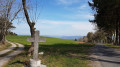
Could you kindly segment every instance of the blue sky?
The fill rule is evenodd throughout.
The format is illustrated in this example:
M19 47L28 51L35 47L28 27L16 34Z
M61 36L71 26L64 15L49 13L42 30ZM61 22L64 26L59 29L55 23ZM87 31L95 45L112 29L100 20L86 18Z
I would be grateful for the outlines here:
M39 7L38 12L39 13L41 14L39 15L37 20L36 23L35 28L36 26L36 30L40 30L41 35L55 35L64 36L62 35L67 36L84 36L89 32L93 32L94 26L87 20L92 19L93 19L92 12L92 11L88 5L88 3L87 2L91 0L42 0L38 2L41 7ZM29 27L26 22L25 20L25 19L21 21L23 22L18 22L15 20L13 25L17 28L12 31L20 35L30 35ZM34 17L33 15L32 17Z

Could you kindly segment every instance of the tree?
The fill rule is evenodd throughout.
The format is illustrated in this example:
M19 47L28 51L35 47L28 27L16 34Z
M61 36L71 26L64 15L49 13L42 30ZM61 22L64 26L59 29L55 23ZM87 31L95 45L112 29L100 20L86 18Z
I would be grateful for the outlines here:
M82 42L83 42L83 38L79 38L79 41Z
M77 41L76 37L74 41Z
M114 41L112 40L111 40L113 36L114 35L116 39L115 41L116 43L115 42L116 45L120 44L120 26L119 28L120 24L120 0L108 0L110 1L106 0L92 0L92 3L88 2L89 4L93 11L94 10L95 11L94 16L94 20L91 20L89 21L97 25L98 29L103 30L107 35L108 33L107 37L107 41L108 40Z
M88 40L88 42L93 42L93 33L92 32L88 32L87 36Z
M102 30L97 30L93 35L93 42L98 43L102 43L106 41L107 39L106 40L107 36L106 33Z
M88 42L88 39L85 35L83 38L83 42Z
M8 24L6 28L6 30L5 34L7 34L7 31L8 33L11 29L15 28L12 24L11 22L7 22L5 21L7 21L7 19L2 17L0 17L0 34L1 38L0 36L0 41L3 42L2 40L4 40L4 34L3 36L4 28L4 22L6 22L6 25L7 24Z
M10 28L10 24L11 25L13 20L16 19L16 18L18 14L21 10L20 6L14 6L17 4L14 4L18 1L14 0L0 0L0 20L2 25L1 26L1 37L2 39L1 40L2 44L5 44L5 38L7 30ZM13 27L12 25L11 27ZM16 8L15 9L15 7L16 7Z
M35 27L34 26L35 26L35 20L32 20L32 21L30 20L30 16L26 5L26 0L22 0L23 10L24 10L24 15L25 15L27 22L30 28L31 37L34 37L34 33L35 33ZM32 55L32 52L33 52L34 48L33 47L34 47L33 42L31 43L31 48L28 50L28 55ZM35 18L36 16L39 16L39 12L38 12L38 15L36 15L37 14L36 12L37 12L37 7L35 7L35 9L36 11L35 12L33 11L33 13L35 13ZM34 18L33 15L32 18ZM36 5L37 6L37 4ZM37 20L37 18L36 19ZM36 0L37 1L37 0ZM37 3L37 2L36 2Z

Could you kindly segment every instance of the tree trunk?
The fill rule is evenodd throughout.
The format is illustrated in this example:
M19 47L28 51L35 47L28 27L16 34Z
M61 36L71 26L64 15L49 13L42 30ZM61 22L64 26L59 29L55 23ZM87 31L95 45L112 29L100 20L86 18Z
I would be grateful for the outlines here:
M30 28L31 36L32 37L34 37L35 29L34 27L35 23L30 21L30 20L26 7L26 0L22 0L23 7L25 16L28 24ZM28 56L31 56L33 54L34 46L32 41L30 49L28 51Z
M110 35L110 43L113 43L113 40L112 40L112 34ZM112 33L112 32L111 32Z
M114 31L113 38L113 46L115 43L115 33Z
M6 39L4 34L2 36L2 40L1 42L4 46L6 43Z
M3 26L1 34L2 36L1 42L4 46L6 43L6 22L4 22L4 28Z
M115 44L118 45L118 23L116 21L116 39Z
M34 44L35 43L31 42L31 46L28 51L28 56L31 56L33 54L34 48ZM31 37L33 38L35 33L35 29L33 24L31 27L30 25Z
M119 34L119 44L117 45L120 45L120 27L119 28L119 32L118 30ZM120 22L119 25L120 26Z

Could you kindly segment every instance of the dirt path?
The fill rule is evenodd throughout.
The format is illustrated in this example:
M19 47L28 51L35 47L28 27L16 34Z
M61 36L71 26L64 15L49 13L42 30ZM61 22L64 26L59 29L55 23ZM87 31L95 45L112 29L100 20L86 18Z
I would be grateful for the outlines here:
M15 49L16 45L14 43L10 42L7 43L10 43L12 46L11 47L2 51L0 51L0 55L4 54L14 49Z
M120 51L116 51L116 50L105 45L99 44L97 45L96 45L93 51L92 59L93 61L93 65L91 66L96 67L120 67Z
M8 55L1 58L0 59L0 67L1 67L5 64L11 59L15 56L19 54L23 51L24 47L24 46L18 43L15 43L18 45L18 49ZM16 45L14 43L10 42L12 45ZM3 53L7 52L5 51L1 52Z

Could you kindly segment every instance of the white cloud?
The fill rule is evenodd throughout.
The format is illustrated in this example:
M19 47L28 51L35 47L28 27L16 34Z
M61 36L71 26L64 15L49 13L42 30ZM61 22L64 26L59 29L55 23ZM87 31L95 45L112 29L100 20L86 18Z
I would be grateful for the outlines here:
M85 35L89 32L94 32L93 28L94 30L94 26L89 22L85 22L77 21L79 22L69 21L60 21L46 20L39 20L39 23L40 21L43 25L43 26L39 28L43 29L47 29L45 30L50 32L47 32L50 33L52 35ZM48 31L50 30L55 30L53 31ZM48 29L45 28L46 26L47 28ZM48 35L50 34L46 34Z
M79 5L78 9L84 9L88 6L85 4L84 4L80 6Z
M88 13L83 13L85 14L81 13L77 13L75 14L74 14L70 15L72 14L67 15L63 15L63 17L71 20L83 20L88 21L89 19L93 19L94 17L92 14Z
M77 14L73 17L80 18L87 19L90 20L88 19L93 19L95 17L93 15L89 14Z
M85 35L89 32L93 31L94 27L91 23L87 22L83 22L79 21L81 22L67 21L61 21L47 20L38 20L38 21L35 26L36 30L40 30L42 36L43 35L68 35L72 36L77 35ZM20 35L30 35L30 31L29 27L27 23L18 23L20 24L14 23L14 26L16 26L16 29L12 31Z
M27 23L23 22L24 23L15 23L13 24L16 28L13 30L12 31L20 35L30 35L30 31L29 27Z
M81 1L79 0L57 0L58 2L58 4L62 4L69 5L73 4L78 3Z
M68 21L59 21L45 20L40 20L38 21L44 24L51 24L55 26L56 25L67 25L71 26L72 29L81 30L93 30L93 28L94 28L92 24L88 22L83 22L79 21L81 22Z

